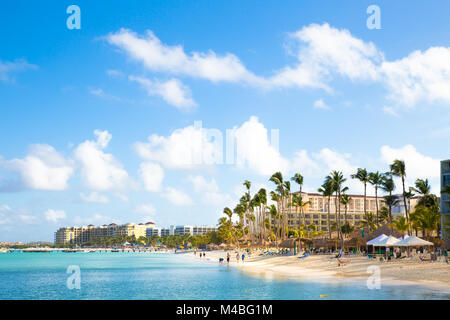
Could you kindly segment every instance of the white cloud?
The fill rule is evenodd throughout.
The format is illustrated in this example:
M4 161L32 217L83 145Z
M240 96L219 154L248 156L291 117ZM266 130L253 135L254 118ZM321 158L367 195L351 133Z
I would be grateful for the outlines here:
M321 88L329 90L327 83L334 73L347 77L353 80L374 80L378 78L377 67L377 63L383 59L382 53L378 51L374 44L365 42L352 36L349 31L344 29L341 30L331 27L326 23L322 25L314 24L304 27L298 31L290 34L290 38L294 40L295 44L300 46L296 54L298 61L297 65L293 67L286 67L278 72L271 80L274 85L281 86L313 87L317 88Z
M161 195L175 205L180 206L190 206L194 204L192 200L189 195L188 195L182 191L171 187L166 187L164 191L164 192L161 193Z
M423 179L428 178L432 186L432 192L439 194L440 160L424 155L417 151L413 145L406 145L400 148L395 148L385 145L380 148L381 157L380 160L389 166L395 159L404 160L406 168L407 182L410 186L414 185L415 180L419 178Z
M17 59L13 62L7 62L9 61L4 62L0 61L0 81L8 82L10 81L14 81L12 74L19 72L25 71L31 69L36 69L37 67L36 65L30 64L25 60L21 59Z
M192 169L200 165L213 164L218 151L222 155L222 150L218 150L217 145L209 139L201 127L194 125L173 131L170 136L165 137L154 134L149 137L147 142L138 142L134 144L134 148L138 155L144 159L158 162L168 169Z
M408 106L412 106L421 101L433 103L437 101L450 102L450 48L442 47L432 47L423 52L419 51L415 51L406 57L392 62L384 61L381 67L381 71L386 77L386 84L389 90L390 99Z
M183 75L206 79L215 82L221 81L236 82L240 81L253 82L257 80L255 76L247 70L235 55L228 53L222 56L218 56L212 51L205 53L194 52L190 54L186 54L182 46L171 46L164 44L154 35L152 31L147 31L146 36L142 37L130 30L122 29L117 32L108 35L106 39L109 43L122 49L132 58L142 63L148 69L152 71Z
M27 224L35 224L39 221L38 220L35 216L23 214L20 214L16 217L18 218L20 222Z
M65 158L61 155L51 146L44 144L38 144L30 146L30 150L26 157L22 159L15 159L7 161L3 164L6 168L18 173L24 186L30 189L43 190L63 190L68 188L68 181L74 172L71 161Z
M146 78L141 77L129 76L129 80L137 82L147 91L148 95L153 96L159 96L167 103L176 107L180 109L189 109L197 105L193 99L192 100L190 89L177 79L173 78L167 81L163 82L156 80L152 81Z
M110 94L106 93L103 89L99 88L89 88L89 92L93 95L100 98L107 100L121 101L121 99L120 98Z
M275 145L273 145L269 142L267 130L263 124L259 122L258 117L252 116L249 120L245 122L238 128L235 127L231 132L232 136L236 139L236 160L238 166L242 168L247 168L261 175L268 175L278 171L286 172L288 170L289 162L281 156Z
M314 108L316 109L327 110L331 110L331 108L321 99L314 101Z
M66 218L66 214L65 211L61 210L57 210L49 209L44 214L46 220L51 222L56 223L60 220L62 220Z
M384 84L388 91L388 98L393 105L383 111L392 114L397 109L405 106L410 108L422 101L429 103L440 101L445 103L450 101L450 47L431 47L424 51L415 51L403 58L392 61L386 60L383 52L372 43L364 41L354 36L347 29L337 29L324 22L324 24L311 24L289 34L290 45L287 50L297 58L296 64L285 66L266 78L257 76L250 72L235 55L228 53L223 56L217 56L215 52L186 54L181 46L170 46L162 43L150 30L145 37L141 37L132 31L124 29L107 36L107 42L122 49L132 58L143 63L146 68L152 71L202 78L214 82L223 81L243 83L266 89L281 87L316 88L332 91L330 84L338 76L356 82Z
M201 175L194 176L190 175L188 179L192 184L196 193L200 195L203 202L207 204L215 205L216 206L220 206L227 203L231 203L232 199L230 195L219 191L219 187L214 178L208 181Z
M150 204L139 204L141 205L137 205L134 209L134 211L140 214L144 214L149 216L153 216L156 212L156 210L154 206Z
M89 188L100 191L115 190L124 190L133 185L133 184L128 174L121 164L113 155L103 152L103 151L108 145L112 137L108 131L95 130L94 133L97 138L96 142L88 140L80 144L74 151L74 158L81 164L81 174Z
M164 176L164 171L162 167L158 164L149 162L145 162L140 165L139 172L144 183L145 189L152 192L156 192L162 190L162 183Z
M83 201L97 203L108 203L109 201L108 197L105 196L97 192L94 191L88 194L80 193L80 196Z

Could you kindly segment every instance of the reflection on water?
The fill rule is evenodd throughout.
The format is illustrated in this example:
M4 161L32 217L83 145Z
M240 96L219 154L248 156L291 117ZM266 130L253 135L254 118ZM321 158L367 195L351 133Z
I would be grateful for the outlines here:
M13 253L0 256L0 299L450 299L450 294L423 288L407 286L384 286L379 290L368 290L364 281L309 281L305 279L298 282L295 276L281 277L271 272L252 274L245 273L241 270L209 261L201 261L170 254L131 253ZM81 290L69 290L65 284L69 276L66 272L68 265L79 265L81 272Z

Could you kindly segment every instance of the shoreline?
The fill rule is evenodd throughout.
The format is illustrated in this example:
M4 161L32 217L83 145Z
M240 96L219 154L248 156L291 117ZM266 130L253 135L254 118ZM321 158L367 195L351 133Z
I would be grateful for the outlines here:
M304 282L307 281L339 284L343 282L353 281L364 285L372 274L367 268L373 266L378 267L380 272L380 286L404 286L419 287L450 294L450 265L442 262L398 261L381 262L376 260L370 260L366 257L356 256L347 256L342 259L348 262L340 266L333 255L313 255L301 260L296 256L261 256L254 254L250 256L246 255L245 261L236 261L236 251L232 250L229 266L247 274L258 277L284 279ZM226 251L208 251L206 260L219 263L219 258L223 257L226 266ZM191 257L200 260L199 256L189 255Z

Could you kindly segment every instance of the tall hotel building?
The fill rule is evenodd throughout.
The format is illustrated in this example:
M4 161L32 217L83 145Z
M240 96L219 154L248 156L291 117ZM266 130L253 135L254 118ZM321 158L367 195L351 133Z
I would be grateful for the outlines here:
M55 244L81 244L105 238L109 238L121 236L135 236L137 240L140 237L146 237L146 230L149 228L154 228L155 224L152 222L148 222L145 224L142 223L138 224L130 223L122 225L118 225L114 223L107 225L97 226L91 225L79 227L64 227L59 229L55 234Z
M440 198L441 220L441 238L445 240L450 240L450 195L442 193ZM441 161L441 191L445 186L450 184L450 159L448 160Z
M303 210L306 226L314 224L318 231L328 232L328 214L330 219L330 225L337 221L335 201L334 194L330 199L330 206L328 209L328 198L318 193L311 193L301 192L303 202L311 201L311 204L307 205ZM347 207L347 221L353 225L358 226L364 218L364 195L349 195L351 200ZM283 212L288 214L288 226L293 229L297 228L299 224L299 218L302 225L303 223L303 216L300 212L300 208L293 206L283 208ZM366 196L366 208L367 212L371 212L376 216L376 200L375 196ZM405 209L402 201L397 205L391 208L393 216L405 215ZM420 198L414 196L409 202L409 210L413 210ZM383 196L378 196L378 210L385 206ZM340 204L341 222L345 220L345 206ZM272 225L275 225L275 221L272 218ZM402 199L400 194L398 199Z

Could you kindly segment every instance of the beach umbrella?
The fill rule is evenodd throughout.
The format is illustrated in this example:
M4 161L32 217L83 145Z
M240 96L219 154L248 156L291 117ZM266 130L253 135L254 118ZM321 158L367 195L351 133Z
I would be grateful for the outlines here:
M397 242L395 246L413 247L426 246L431 246L435 245L433 243L422 239L413 235L412 235L398 242Z
M367 242L366 245L373 245L373 244L383 240L387 238L388 238L388 236L384 234L381 234L381 235Z
M392 236L390 236L385 238L384 239L377 242L373 243L373 246L382 247L390 247L395 246L401 241Z

